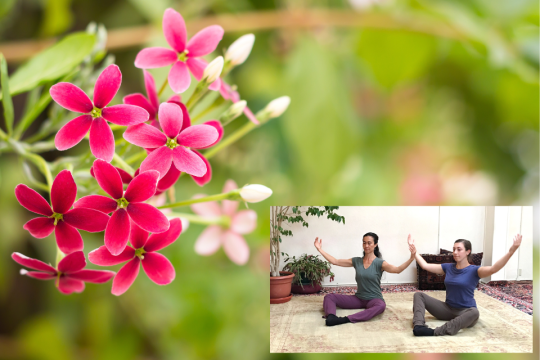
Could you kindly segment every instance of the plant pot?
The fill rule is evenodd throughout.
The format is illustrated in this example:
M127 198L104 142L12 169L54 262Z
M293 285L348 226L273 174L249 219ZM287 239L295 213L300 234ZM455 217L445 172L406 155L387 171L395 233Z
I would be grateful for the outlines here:
M321 285L317 284L311 285L311 282L304 283L303 281L302 285L292 284L291 288L291 292L295 294L310 294L319 292L322 289Z
M278 304L288 302L292 298L291 289L292 281L294 277L294 273L284 271L280 271L281 276L275 277L270 276L270 304Z

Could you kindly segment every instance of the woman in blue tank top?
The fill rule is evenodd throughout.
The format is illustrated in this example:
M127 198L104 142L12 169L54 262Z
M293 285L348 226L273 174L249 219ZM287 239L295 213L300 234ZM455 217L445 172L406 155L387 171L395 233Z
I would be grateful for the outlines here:
M461 329L474 326L480 317L474 298L474 291L480 279L491 275L502 269L521 244L522 236L518 234L514 239L509 252L491 266L478 266L470 264L472 248L470 241L462 239L456 240L453 247L453 256L456 263L436 264L428 264L420 255L416 253L416 261L423 269L436 274L445 274L446 298L445 302L433 298L422 292L415 292L413 302L413 332L415 336L429 336L454 335ZM438 320L450 320L442 326L432 329L425 325L425 309ZM409 245L415 244L410 234L408 240Z

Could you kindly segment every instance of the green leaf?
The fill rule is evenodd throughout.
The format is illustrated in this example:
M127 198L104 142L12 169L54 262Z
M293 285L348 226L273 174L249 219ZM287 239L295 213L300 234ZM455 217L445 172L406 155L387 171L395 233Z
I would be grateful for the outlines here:
M0 53L0 75L1 77L0 82L2 89L2 101L4 112L4 117L6 124L8 135L11 135L13 130L14 114L13 104L12 99L10 95L10 89L8 76L7 65L4 55Z
M10 79L9 86L12 95L18 94L32 89L37 86L49 81L55 80L67 74L83 61L85 57L91 53L96 39L95 35L82 32L69 35L54 45L35 56L17 70Z

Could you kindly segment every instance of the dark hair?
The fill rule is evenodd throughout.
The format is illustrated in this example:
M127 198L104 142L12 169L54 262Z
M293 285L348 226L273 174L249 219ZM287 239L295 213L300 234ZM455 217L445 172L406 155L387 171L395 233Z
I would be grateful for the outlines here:
M363 238L367 236L372 237L374 241L375 244L378 244L378 237L375 233L371 232L367 232L369 233L364 234ZM379 248L377 245L374 250L374 254L377 255L375 256L382 259L382 255L379 250ZM365 257L365 252L363 252L363 253Z
M463 239L459 239L454 242L456 243L462 243L464 246L466 251L469 250L470 250L470 252L467 257L468 262L471 263L472 263L472 246L470 241Z

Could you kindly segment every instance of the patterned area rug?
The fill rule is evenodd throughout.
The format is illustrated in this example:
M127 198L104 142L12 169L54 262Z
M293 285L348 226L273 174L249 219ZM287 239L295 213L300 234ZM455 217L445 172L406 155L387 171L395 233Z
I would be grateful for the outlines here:
M414 292L394 292L385 292L387 307L385 312L368 321L354 324L350 323L333 327L325 327L322 306L323 296L294 296L287 304L270 304L270 352L310 353L315 352L424 352L428 353L491 352L532 352L532 317L479 291L475 291L475 297L480 314L480 319L474 327L462 330L454 336L426 337L415 337L412 332L412 304ZM426 324L433 329L445 323L436 319L426 312ZM444 301L445 291L431 291L429 295ZM338 309L337 316L349 315L359 311Z

